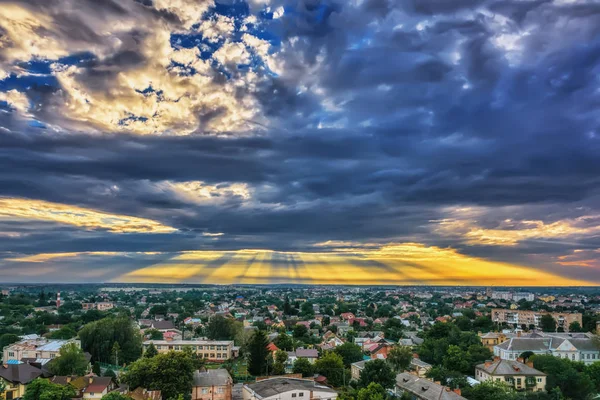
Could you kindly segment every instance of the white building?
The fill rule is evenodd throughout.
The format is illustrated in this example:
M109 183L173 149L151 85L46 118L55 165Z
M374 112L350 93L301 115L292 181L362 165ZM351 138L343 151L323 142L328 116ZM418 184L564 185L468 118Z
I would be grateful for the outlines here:
M281 377L272 378L261 380L255 383L247 384L243 386L242 394L244 400L332 400L337 399L337 392L329 387L316 384L313 380Z

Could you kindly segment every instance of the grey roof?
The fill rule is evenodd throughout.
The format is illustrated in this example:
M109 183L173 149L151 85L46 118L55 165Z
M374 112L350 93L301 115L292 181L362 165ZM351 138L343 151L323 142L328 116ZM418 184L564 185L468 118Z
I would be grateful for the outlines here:
M423 378L404 372L397 375L396 378L396 386L402 390L413 394L417 399L424 400L468 400L444 386L435 383L427 379Z
M489 364L486 368L486 364L480 364L476 366L476 369L480 369L486 372L491 375L506 375L511 376L515 375L534 376L544 376L546 375L542 372L521 362L509 360L497 360Z
M312 380L278 377L277 378L273 378L262 380L258 382L246 385L250 389L262 398L274 396L294 390L304 390L325 392L332 393L337 393L336 391L326 386L318 385Z
M529 337L518 337L512 338L498 345L499 348L509 351L528 351L539 352L555 350L561 346L561 345L570 343L579 351L598 351L600 350L591 338L578 336L569 338L564 336L549 336L533 338Z
M300 357L307 358L318 358L318 350L314 349L310 349L298 348L295 353L297 357L302 358Z
M221 368L219 369L210 369L205 372L195 371L193 377L193 386L197 387L218 386L226 386L232 382L232 378L227 370Z
M0 366L0 377L12 383L17 383L26 384L39 377L42 375L42 371L39 369L29 364L22 363L20 364L12 364L4 365Z
M431 368L432 366L432 365L425 362L420 359L416 358L412 358L410 363L411 365L423 368Z
M364 369L366 363L372 361L372 360L368 359L370 360L365 360L356 362L351 364L351 366L354 366L361 370Z

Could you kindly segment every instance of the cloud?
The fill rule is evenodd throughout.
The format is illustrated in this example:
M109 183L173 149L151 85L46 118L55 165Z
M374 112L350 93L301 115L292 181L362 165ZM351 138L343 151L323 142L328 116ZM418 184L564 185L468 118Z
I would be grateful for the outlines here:
M87 230L104 229L116 233L161 233L174 232L175 229L152 220L130 216L110 214L80 207L37 200L10 198L0 198L0 219L7 220L15 220L24 222L28 220L50 221L62 224L71 225Z

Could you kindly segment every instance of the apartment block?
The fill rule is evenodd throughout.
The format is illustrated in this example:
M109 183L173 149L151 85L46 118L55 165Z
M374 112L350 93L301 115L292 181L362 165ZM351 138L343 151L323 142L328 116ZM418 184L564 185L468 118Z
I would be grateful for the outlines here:
M543 315L550 314L555 320L557 324L557 328L561 328L566 332L568 332L569 326L572 322L577 322L582 326L582 313L576 313L552 312L540 311L518 310L504 309L492 309L491 317L494 322L499 323L504 323L513 324L519 326L524 325L528 326L533 324L536 328L540 326L540 322Z
M224 361L233 357L234 342L232 341L191 340L148 340L143 343L144 351L147 349L150 344L154 345L159 353L165 353L171 351L182 351L187 348L189 348L195 353L210 361Z

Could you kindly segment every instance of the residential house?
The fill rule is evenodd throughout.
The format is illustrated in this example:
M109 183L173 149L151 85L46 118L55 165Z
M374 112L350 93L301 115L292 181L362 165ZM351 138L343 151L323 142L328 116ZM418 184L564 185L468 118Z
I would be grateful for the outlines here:
M582 314L580 313L557 312L535 311L522 310L500 309L496 308L491 311L492 322L501 323L506 323L520 326L523 325L528 326L532 325L539 329L540 322L543 315L548 314L554 318L558 327L562 328L566 332L568 332L570 324L577 321L581 327L582 325Z
M39 377L42 376L42 371L38 368L26 363L5 364L0 367L0 380L5 384L5 391L0 394L0 398L3 399L9 400L21 398L24 394L27 386L30 382Z
M203 372L195 371L193 377L192 400L231 400L232 396L233 380L227 370L223 369L209 369Z
M413 358L410 363L410 368L417 376L421 377L425 377L427 373L432 367L433 366L423 361L417 357L413 357Z
M325 386L317 384L314 380L282 377L275 377L248 384L244 384L242 391L242 396L243 400L254 400L258 399L265 400L331 400L337 399L338 394L335 390Z
M546 374L534 368L532 362L525 364L520 361L504 360L497 358L493 361L488 361L475 367L475 378L479 381L483 382L488 381L493 381L504 382L517 390L540 391L545 391L546 383Z
M113 380L109 377L100 377L92 375L93 376L85 376L81 377L73 376L54 376L49 380L53 383L61 385L70 385L76 390L76 394L75 398L98 400L108 393L117 390L117 386Z
M299 348L294 351L290 352L288 350L288 358L287 363L293 365L298 358L304 358L308 360L313 365L318 358L318 350L312 349Z
M411 400L468 400L464 397L462 397L460 389L454 389L454 390L429 380L406 372L396 375L396 381L395 392L400 395L407 394Z
M362 372L367 362L372 361L370 360L365 360L357 362L351 364L351 379L354 380L359 380Z

